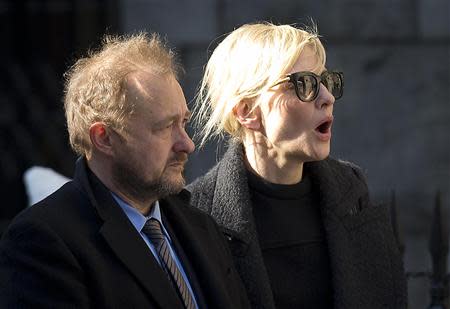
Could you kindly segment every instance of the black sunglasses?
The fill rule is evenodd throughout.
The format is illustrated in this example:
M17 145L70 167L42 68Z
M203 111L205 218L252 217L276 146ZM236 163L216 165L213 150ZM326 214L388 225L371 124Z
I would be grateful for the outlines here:
M275 86L285 82L289 82L294 85L295 91L297 96L301 101L308 102L312 101L316 99L319 93L320 87L321 82L333 96L336 100L342 97L343 93L343 86L344 82L343 77L343 73L335 71L327 71L323 72L320 76L312 72L303 71L305 72L298 72L290 74L272 86Z

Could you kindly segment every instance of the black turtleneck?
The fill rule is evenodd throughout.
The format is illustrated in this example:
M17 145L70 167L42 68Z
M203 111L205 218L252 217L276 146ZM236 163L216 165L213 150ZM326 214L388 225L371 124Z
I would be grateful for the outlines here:
M263 257L270 281L277 308L333 308L330 264L326 241L317 198L308 175L304 175L301 182L291 185L283 185L270 183L250 172L247 172L256 226Z

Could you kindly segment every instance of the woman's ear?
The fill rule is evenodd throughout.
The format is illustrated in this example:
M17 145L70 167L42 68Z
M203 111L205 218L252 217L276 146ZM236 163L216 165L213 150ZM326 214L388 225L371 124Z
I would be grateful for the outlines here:
M236 105L233 109L233 113L240 124L247 129L256 131L260 129L261 125L260 109L259 106L255 107L253 106L253 102L249 100L243 100Z

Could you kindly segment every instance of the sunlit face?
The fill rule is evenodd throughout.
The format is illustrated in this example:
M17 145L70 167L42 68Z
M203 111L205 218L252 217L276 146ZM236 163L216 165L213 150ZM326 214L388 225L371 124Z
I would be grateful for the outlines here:
M278 155L286 158L286 160L297 160L303 162L322 160L328 156L330 151L331 130L331 126L333 118L333 110L334 98L328 91L325 86L321 84L319 94L315 100L311 102L303 102L296 95L292 83L283 83L262 94L260 97L262 120L268 144ZM288 73L304 71L310 71L320 75L325 69L320 63L318 58L311 48L306 47L302 52L293 67Z
M195 147L185 130L185 126L190 117L182 90L179 84L173 76L161 77L147 73L139 72L131 75L127 81L127 92L126 96L127 104L136 104L136 111L127 124L126 131L121 133L120 142L114 150L113 176L114 180L127 194L136 199L144 201L154 197L160 198L170 194L178 193L183 187L185 183L182 173L189 153L193 152Z

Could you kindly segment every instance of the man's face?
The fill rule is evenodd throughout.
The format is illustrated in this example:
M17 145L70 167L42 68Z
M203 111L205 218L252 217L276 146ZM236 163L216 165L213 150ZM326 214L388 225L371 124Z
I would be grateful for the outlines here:
M127 80L126 104L135 104L137 110L126 123L125 131L115 138L121 142L115 143L113 165L113 180L123 193L134 199L144 202L152 198L158 198L177 193L184 187L185 183L182 173L189 153L193 152L195 147L185 130L185 126L190 117L182 90L179 84L173 76L159 77L150 73L138 72L130 75Z

